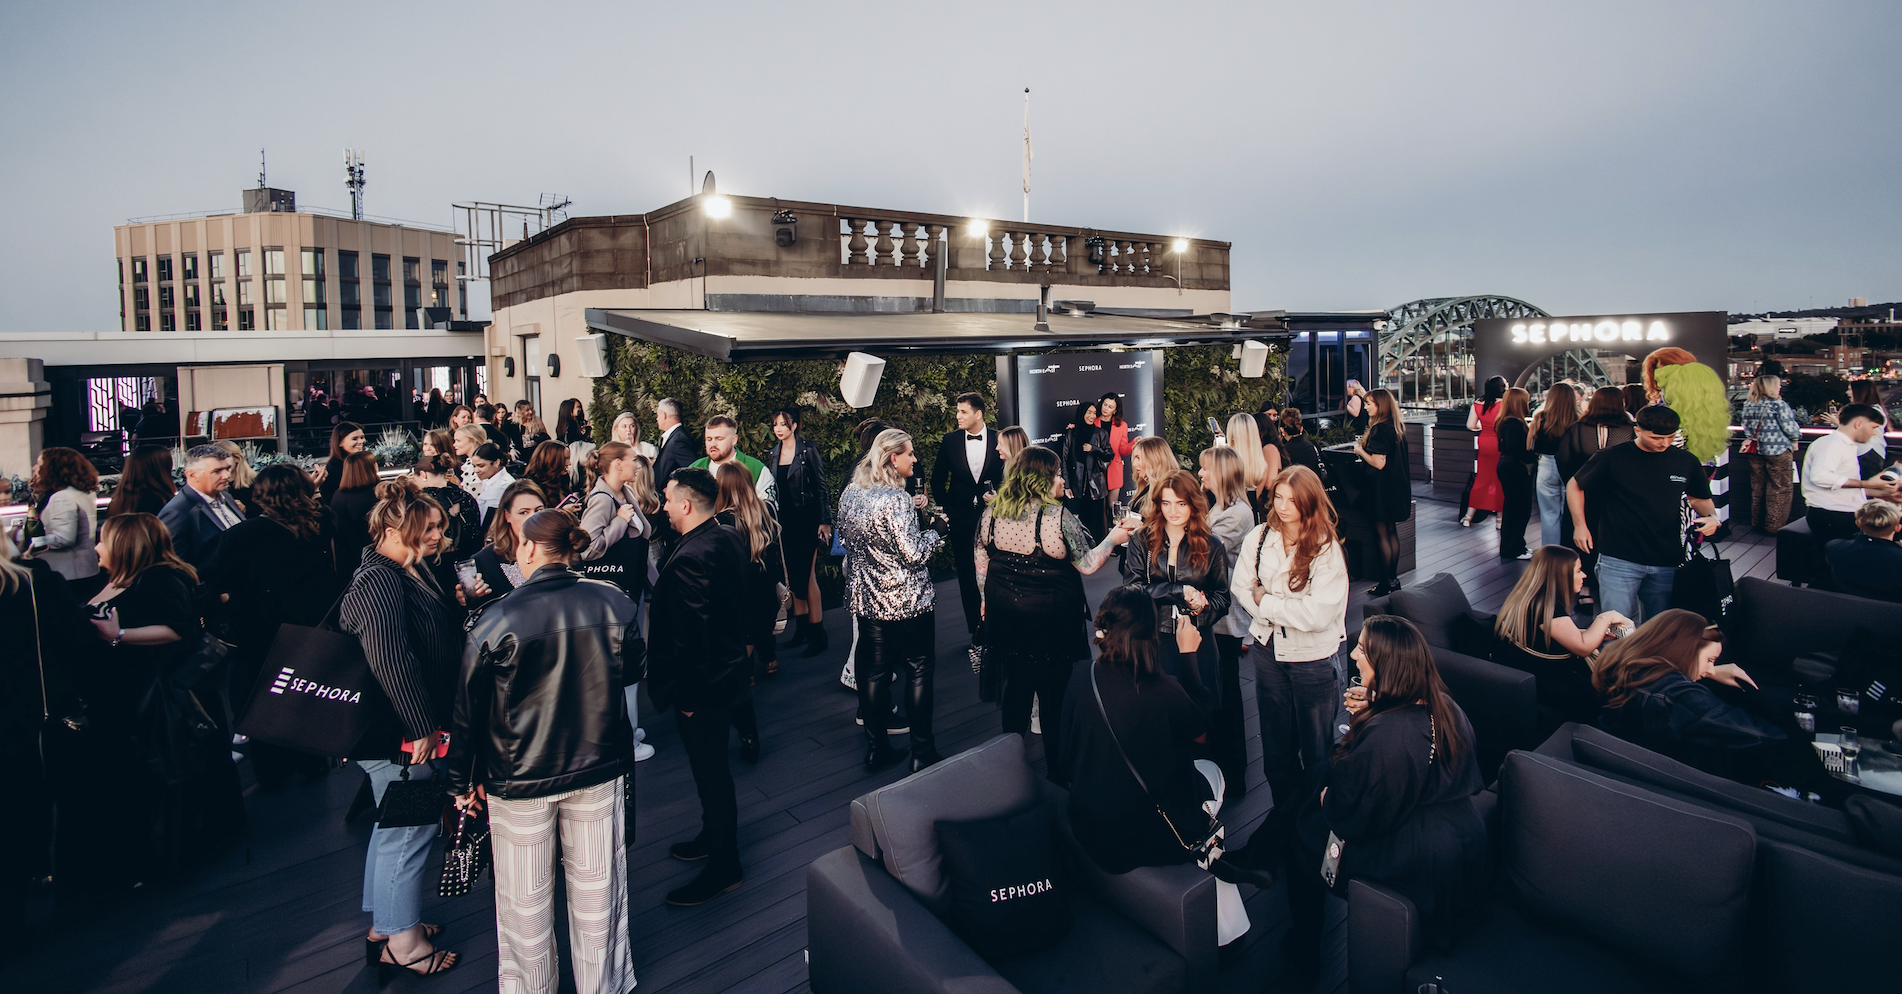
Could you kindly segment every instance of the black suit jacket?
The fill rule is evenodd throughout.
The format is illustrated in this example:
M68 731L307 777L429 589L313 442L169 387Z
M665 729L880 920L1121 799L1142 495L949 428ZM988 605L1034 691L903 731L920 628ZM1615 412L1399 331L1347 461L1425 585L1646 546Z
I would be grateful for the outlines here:
M747 581L752 572L743 540L735 530L711 518L678 539L660 568L650 611L648 692L656 706L688 711L729 706L737 700L749 674L745 653Z
M188 486L180 489L159 512L159 518L171 534L174 551L201 575L205 575L225 531L212 514L207 502ZM227 494L220 495L241 522L245 516Z
M657 492L663 490L670 475L674 470L688 466L699 458L702 453L697 451L684 423L660 444L654 466L654 482Z
M981 515L984 506L982 495L986 490L1000 487L1005 465L996 450L998 436L995 430L987 426L984 431L985 456L982 470L977 480L972 480L965 449L965 433L961 428L944 436L932 471L931 496L944 508L953 525L974 524Z

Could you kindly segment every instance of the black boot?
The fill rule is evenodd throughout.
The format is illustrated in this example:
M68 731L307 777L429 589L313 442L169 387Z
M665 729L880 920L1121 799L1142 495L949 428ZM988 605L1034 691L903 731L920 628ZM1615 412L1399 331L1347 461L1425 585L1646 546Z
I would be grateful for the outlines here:
M941 760L935 748L933 723L935 648L928 640L922 644L908 647L905 663L907 706L910 729L909 735L912 755L911 770L915 773ZM927 614L922 636L929 640L933 632L930 621L931 615Z
M886 725L891 713L890 673L862 672L857 674L860 702L860 712L863 722L868 751L865 761L867 771L875 771L895 763L903 754L891 747Z
M706 903L721 895L739 888L744 875L737 863L730 864L716 859L711 863L689 884L669 892L666 897L666 903L673 906L689 907Z
M809 622L807 616L801 615L795 618L795 631L793 637L782 645L783 649L807 643L811 634Z
M802 623L807 625L808 631L806 638L807 649L801 654L803 658L811 658L825 652L829 649L829 635L822 622L811 622L802 618Z

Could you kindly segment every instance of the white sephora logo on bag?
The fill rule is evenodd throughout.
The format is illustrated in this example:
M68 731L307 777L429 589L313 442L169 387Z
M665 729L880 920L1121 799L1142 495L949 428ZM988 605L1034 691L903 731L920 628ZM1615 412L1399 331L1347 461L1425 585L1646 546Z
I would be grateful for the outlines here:
M1047 879L1040 881L1034 881L1028 884L990 890L992 903L998 903L1016 898L1045 893L1054 889L1054 884L1052 880Z
M295 671L293 667L283 667L275 679L270 692L274 694L282 695L287 691L311 695L323 699L340 701L353 704L360 703L361 692L347 688L329 686L292 676Z

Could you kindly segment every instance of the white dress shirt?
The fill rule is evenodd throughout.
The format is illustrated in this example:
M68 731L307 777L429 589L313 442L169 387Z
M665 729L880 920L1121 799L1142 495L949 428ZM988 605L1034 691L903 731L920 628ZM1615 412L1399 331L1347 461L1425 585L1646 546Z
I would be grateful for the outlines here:
M965 453L972 480L976 482L980 479L987 456L986 446L988 439L988 431L981 431L975 437L967 432L965 440Z
M506 469L499 469L495 475L484 481L479 481L479 489L475 495L482 518L486 518L489 512L497 509L504 492L515 480Z
M1861 477L1857 457L1859 445L1840 429L1824 436L1811 444L1805 456L1802 469L1802 492L1806 505L1814 508L1854 513L1867 498L1866 490L1858 488L1843 488L1845 482L1859 481Z

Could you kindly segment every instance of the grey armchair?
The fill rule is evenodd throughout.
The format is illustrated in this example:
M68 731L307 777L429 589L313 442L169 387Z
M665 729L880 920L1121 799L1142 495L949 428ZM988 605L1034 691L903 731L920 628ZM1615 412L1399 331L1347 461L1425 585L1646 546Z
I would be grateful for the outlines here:
M1104 874L1077 846L1068 826L1066 795L1035 774L1024 757L1022 736L1008 733L852 802L853 844L817 858L808 868L809 975L813 989L822 994L891 994L895 991L988 994L1056 992L1196 992L1214 989L1218 963L1214 878L1192 866L1143 868L1124 874ZM941 919L946 889L937 846L935 821L989 818L1018 811L1042 800L1055 801L1059 814L1059 844L1075 893L1076 925L1056 948L991 963L976 955Z

